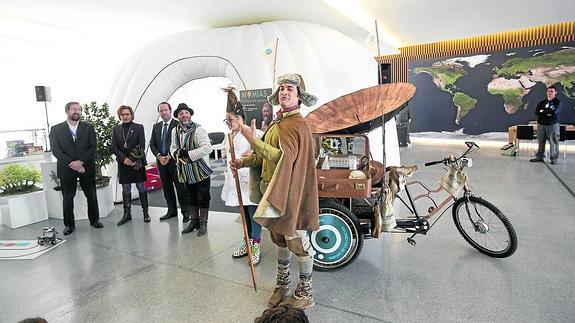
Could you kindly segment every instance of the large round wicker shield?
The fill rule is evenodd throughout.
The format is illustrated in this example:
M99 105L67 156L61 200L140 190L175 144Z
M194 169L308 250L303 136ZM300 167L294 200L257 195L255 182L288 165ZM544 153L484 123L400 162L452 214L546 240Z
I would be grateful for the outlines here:
M375 86L360 90L343 96L324 104L308 114L306 120L313 134L328 133L357 126L357 125L369 123L402 107L412 98L415 93L416 89L414 85L410 83L389 83Z

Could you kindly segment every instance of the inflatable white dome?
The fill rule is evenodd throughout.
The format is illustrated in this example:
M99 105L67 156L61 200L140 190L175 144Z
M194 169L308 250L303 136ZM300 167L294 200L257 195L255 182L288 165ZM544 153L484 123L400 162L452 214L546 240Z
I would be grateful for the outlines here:
M274 55L264 56L266 49L276 50L272 44L278 42L276 66L276 76L287 73L298 72L304 77L307 90L319 98L316 106L303 108L304 115L322 104L345 94L377 84L377 62L364 47L338 31L311 23L294 21L276 21L259 24L207 30L197 30L175 34L155 41L141 49L130 61L119 76L110 102L113 109L123 104L132 106L137 113L137 122L144 124L148 141L152 124L156 122L158 117L156 109L158 103L167 100L180 87L193 80L209 77L224 77L230 79L238 90L272 87L273 70L271 62ZM389 121L386 126L386 165L399 165L399 151L394 121ZM382 161L381 131L370 134L374 158ZM195 110L212 108L194 106ZM222 116L225 110L222 106Z

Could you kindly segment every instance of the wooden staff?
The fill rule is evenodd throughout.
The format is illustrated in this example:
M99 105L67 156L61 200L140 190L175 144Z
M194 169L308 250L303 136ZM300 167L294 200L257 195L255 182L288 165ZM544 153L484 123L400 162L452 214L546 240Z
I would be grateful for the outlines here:
M256 293L257 291L256 276L255 269L252 258L251 248L251 244L249 240L245 211L243 206L243 202L240 185L239 178L237 171L234 175L238 200L242 222L244 238L245 243L247 248L248 256L248 262L250 269L252 280L253 286ZM232 162L236 160L232 133L228 133L228 141L230 149L230 153Z
M277 52L278 48L279 38L276 38L274 53L273 69L272 86L272 91L274 87L276 80L275 81L276 74L276 70Z

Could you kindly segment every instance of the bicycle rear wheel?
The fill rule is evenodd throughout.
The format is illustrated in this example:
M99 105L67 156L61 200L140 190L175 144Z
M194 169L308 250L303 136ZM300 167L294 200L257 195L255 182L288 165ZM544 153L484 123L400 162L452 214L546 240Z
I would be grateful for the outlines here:
M320 211L319 218L319 222L320 226L319 230L310 234L310 238L311 244L316 253L314 257L314 269L321 271L333 271L341 269L353 263L360 253L363 245L364 236L357 218L352 211L340 204L330 200L321 199L319 207Z
M463 197L457 199L453 206L452 212L455 225L465 240L472 246L479 251L491 257L503 258L511 256L517 250L517 237L514 229L510 222L499 209L489 202L479 197L471 196L469 198Z

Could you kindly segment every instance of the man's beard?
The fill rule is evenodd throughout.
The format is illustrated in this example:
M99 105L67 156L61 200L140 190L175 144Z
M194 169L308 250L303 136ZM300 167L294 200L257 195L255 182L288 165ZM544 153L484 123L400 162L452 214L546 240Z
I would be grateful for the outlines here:
M80 120L81 117L79 113L73 113L71 117L70 115L70 119L73 121L77 121Z

